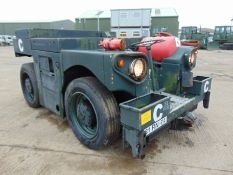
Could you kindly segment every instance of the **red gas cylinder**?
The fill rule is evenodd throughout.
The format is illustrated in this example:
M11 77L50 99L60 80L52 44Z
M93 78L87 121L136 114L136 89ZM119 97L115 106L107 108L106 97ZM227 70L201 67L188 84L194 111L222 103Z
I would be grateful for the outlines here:
M106 38L102 40L99 45L103 48L107 50L125 50L126 48L126 43L124 39L112 38Z
M165 40L162 42L156 43L153 45L151 47L152 58L156 61L157 61L161 62L168 57L172 56L177 50L180 46L180 41L177 37L173 36L159 36L155 37L149 37L143 38L141 42L145 41L156 40ZM145 53L147 56L148 54L147 49L144 47L140 47L139 46L138 51Z

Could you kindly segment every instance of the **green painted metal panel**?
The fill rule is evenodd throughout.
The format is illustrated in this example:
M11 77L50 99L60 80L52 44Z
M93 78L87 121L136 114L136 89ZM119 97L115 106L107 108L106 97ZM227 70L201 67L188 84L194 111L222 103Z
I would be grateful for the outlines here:
M78 30L86 30L97 31L98 29L98 19L96 18L90 18L86 19L76 19L76 23L75 28ZM110 22L110 18L100 18L99 21L99 30L102 31L110 31L111 26Z
M63 106L61 90L61 83L60 64L61 55L60 53L56 53L43 51L33 50L32 53L33 54L34 66L36 74L39 92L40 104L45 107L52 111L60 116L64 115L63 114Z
M214 34L214 38L213 36L214 41L218 41L220 44L228 42L233 42L233 26L216 26L215 29Z
M197 27L198 26L186 26L181 28L181 32L180 39L183 40L196 40L200 41L201 46L199 47L203 49L207 49L207 48L209 33L207 32L198 32Z
M157 30L155 29L162 28L166 28L167 30L167 32L171 33L176 36L178 36L179 24L178 17L152 17L151 24L151 35L153 35Z

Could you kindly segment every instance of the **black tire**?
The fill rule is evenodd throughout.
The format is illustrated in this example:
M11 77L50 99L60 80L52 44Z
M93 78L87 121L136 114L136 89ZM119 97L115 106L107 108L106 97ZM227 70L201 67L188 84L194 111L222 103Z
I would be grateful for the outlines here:
M39 99L39 95L37 82L33 63L26 63L21 66L20 74L20 78L21 86L24 97L26 101L30 107L36 108L40 107ZM29 89L28 86L31 86L30 90L27 89Z
M66 116L69 123L76 137L85 145L92 149L99 149L112 143L118 138L120 131L119 108L117 103L114 97L111 92L106 89L96 78L92 77L86 77L73 80L68 86L65 93L65 106ZM88 126L83 126L85 122L86 114L84 115L79 111L83 111L80 106L87 103L89 104L88 108L83 108L88 110L89 115L88 122ZM89 126L90 125L90 117L91 119L91 123L96 123L92 125L94 132L90 134L89 130L91 130ZM82 101L79 99L82 98Z

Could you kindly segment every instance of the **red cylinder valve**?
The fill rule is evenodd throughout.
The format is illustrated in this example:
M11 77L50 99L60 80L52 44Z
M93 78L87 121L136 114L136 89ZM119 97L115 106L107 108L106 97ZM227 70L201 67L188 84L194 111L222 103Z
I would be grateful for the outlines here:
M106 38L102 40L99 45L103 48L107 50L125 50L126 48L126 43L124 39L112 38Z

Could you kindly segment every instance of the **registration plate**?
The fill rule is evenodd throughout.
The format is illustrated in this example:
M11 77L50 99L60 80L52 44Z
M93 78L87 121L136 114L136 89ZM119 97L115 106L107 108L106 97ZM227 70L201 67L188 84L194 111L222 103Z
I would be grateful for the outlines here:
M156 130L159 129L159 128L167 123L167 117L168 116L164 117L151 125L143 130L146 132L146 136L147 136Z

